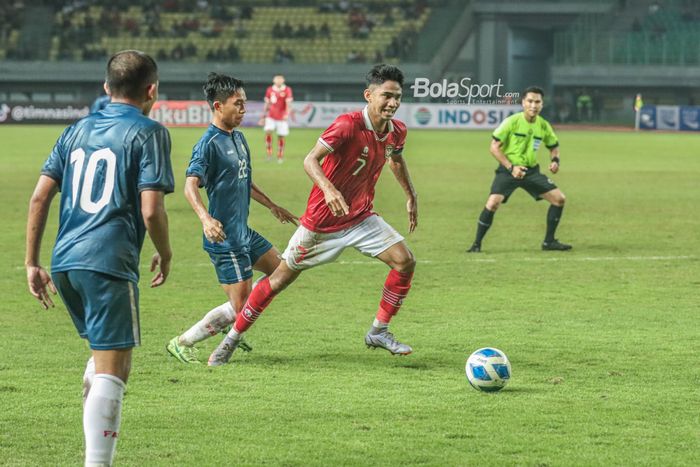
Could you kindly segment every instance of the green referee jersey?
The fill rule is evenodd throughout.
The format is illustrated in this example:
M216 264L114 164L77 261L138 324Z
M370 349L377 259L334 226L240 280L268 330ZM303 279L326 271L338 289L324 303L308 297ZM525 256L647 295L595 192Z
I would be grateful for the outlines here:
M501 149L512 164L529 167L537 166L536 151L543 142L548 149L552 149L558 146L558 139L551 126L546 120L538 115L533 123L528 123L522 111L506 118L492 134L493 138L501 142Z

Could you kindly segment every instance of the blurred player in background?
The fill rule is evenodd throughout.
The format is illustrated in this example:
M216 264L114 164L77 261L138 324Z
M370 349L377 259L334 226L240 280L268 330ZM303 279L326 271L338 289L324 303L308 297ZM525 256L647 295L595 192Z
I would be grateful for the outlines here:
M290 241L280 264L271 276L263 279L252 292L232 329L210 357L209 366L217 366L226 363L240 343L242 335L255 321L277 294L293 282L304 270L335 261L346 247L352 247L387 264L391 269L385 282L376 318L365 338L366 346L374 348L384 348L393 354L406 355L412 352L412 347L396 340L388 329L390 321L399 310L409 291L416 262L403 237L372 210L375 185L387 160L394 175L406 194L410 233L417 227L417 195L411 181L405 160L402 155L407 132L404 122L392 119L400 105L404 75L396 66L381 64L372 68L366 77L367 87L363 93L368 105L363 110L340 115L323 134L303 162L305 170L314 183L301 224Z
M289 133L288 117L291 110L291 105L293 101L293 95L291 87L287 86L283 75L275 75L273 78L273 85L268 87L264 99L263 117L259 123L264 126L267 160L272 161L272 131L276 132L278 138L277 163L282 163L284 159L284 150L286 137Z
M523 188L536 200L545 199L550 203L546 224L546 234L541 247L545 250L570 250L572 246L558 241L554 236L563 212L565 196L552 180L540 172L536 152L542 143L550 150L550 160L549 169L554 175L559 171L560 163L559 141L550 124L539 115L543 106L543 89L534 86L526 89L522 101L523 111L507 117L493 133L490 148L491 155L499 162L486 204L478 220L476 237L472 245L467 251L471 253L481 252L482 241L492 223L496 211L502 203L506 203L511 194L518 188Z
M113 100L102 112L89 115L66 129L58 140L44 166L30 203L27 230L26 270L30 292L47 308L53 304L46 287L54 293L58 290L81 337L88 339L92 352L84 377L84 408L83 423L86 445L85 465L111 465L119 434L122 400L131 365L132 347L140 345L138 270L140 253L147 230L157 252L152 259L151 271L161 268L151 281L151 287L161 286L167 280L172 255L169 241L167 216L164 204L164 195L173 191L174 184L170 158L170 135L163 126L147 117L158 96L158 76L155 60L141 52L131 50L120 52L111 57L107 66L106 86ZM51 263L51 279L39 262L41 241L52 200L61 191L59 228Z
M276 269L280 262L278 249L247 225L251 197L269 210L280 222L297 224L297 218L271 201L252 181L250 150L243 134L234 129L240 125L246 111L246 97L243 82L233 77L211 72L203 88L207 100L213 112L211 124L194 148L186 175L185 196L202 223L203 233L203 248L208 252L217 274L219 282L228 298L227 302L209 311L202 319L181 335L174 337L166 346L169 353L183 363L200 363L196 355L195 344L226 329L236 318L251 290L251 280L254 269L269 275ZM199 192L200 187L205 187L208 197L208 210L204 205ZM240 344L243 350L252 350L246 342Z

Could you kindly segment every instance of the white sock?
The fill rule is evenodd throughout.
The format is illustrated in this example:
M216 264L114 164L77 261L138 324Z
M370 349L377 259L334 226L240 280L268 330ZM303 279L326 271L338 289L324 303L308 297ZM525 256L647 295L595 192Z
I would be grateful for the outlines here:
M83 377L83 406L84 406L94 380L95 372L95 366L94 357L91 356L87 363Z
M197 323L179 337L179 344L186 346L192 346L201 341L218 333L235 320L235 315L230 302L227 302L209 311L202 320Z
M116 376L105 374L96 374L84 406L83 424L84 428L86 448L85 466L102 465L111 466L116 446L120 427L122 401L125 388L124 382Z
M375 318L371 329L370 331L372 334L376 334L387 331L388 329L389 324L387 323L382 322Z
M232 329L228 332L226 337L227 337L235 341L239 341L241 338L241 334L240 334L236 331L234 327L232 327Z

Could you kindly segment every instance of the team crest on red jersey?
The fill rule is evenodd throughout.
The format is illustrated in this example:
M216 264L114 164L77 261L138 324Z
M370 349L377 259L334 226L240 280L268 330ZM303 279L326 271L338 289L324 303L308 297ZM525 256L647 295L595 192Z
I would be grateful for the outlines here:
M385 157L388 158L391 156L394 151L394 146L392 145L387 145L385 148Z

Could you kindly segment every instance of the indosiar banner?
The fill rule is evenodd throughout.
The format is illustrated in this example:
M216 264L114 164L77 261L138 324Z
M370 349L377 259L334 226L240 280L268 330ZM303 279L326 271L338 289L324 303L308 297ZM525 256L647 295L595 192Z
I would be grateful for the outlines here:
M394 117L405 122L408 128L451 129L494 129L508 116L523 109L519 105L473 105L451 104L426 104L404 103L400 107ZM366 104L359 102L328 102L294 101L288 119L290 127L326 129L340 114L362 110ZM207 126L211 119L211 112L206 101L180 101L167 100L156 102L149 117L169 127L190 126ZM245 114L242 124L243 128L260 125L264 106L262 102L248 101Z

